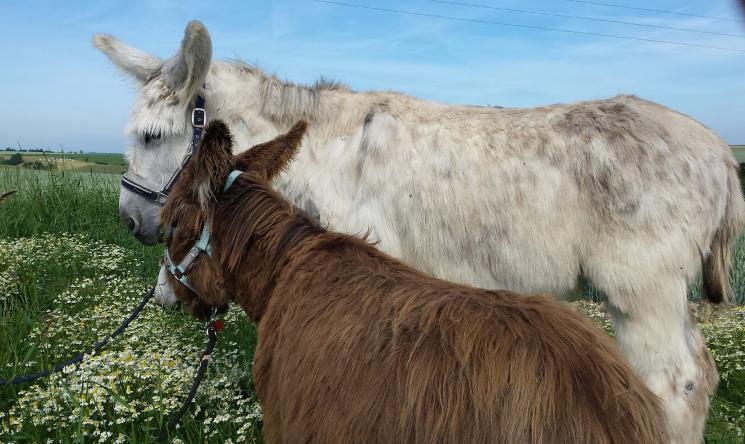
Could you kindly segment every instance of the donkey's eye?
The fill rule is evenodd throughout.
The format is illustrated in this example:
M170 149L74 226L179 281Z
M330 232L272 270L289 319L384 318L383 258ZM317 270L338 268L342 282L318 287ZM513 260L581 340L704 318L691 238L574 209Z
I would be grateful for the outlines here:
M149 144L150 142L159 140L162 136L163 135L159 132L145 132L143 135L143 141L145 144Z

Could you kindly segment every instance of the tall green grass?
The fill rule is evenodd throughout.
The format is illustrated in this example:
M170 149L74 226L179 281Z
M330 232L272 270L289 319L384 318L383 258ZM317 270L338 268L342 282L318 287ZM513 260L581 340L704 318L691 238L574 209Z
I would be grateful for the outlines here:
M144 269L140 270L143 276L152 276L157 270L158 259L162 251L162 247L150 247L142 245L131 235L119 219L118 212L119 176L110 174L51 171L35 171L14 167L0 166L0 192L7 190L17 190L16 194L0 203L0 236L9 238L30 237L44 233L77 233L84 234L91 239L121 246L134 251L143 258Z

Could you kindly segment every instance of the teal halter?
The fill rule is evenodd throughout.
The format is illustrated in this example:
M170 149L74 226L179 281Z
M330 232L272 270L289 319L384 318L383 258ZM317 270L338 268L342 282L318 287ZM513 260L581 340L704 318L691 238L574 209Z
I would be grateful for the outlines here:
M199 294L188 281L187 274L196 258L203 252L211 256L212 250L210 240L211 234L210 223L206 220L203 226L200 238L189 251L181 262L176 264L171 257L168 248L165 249L164 258L166 267L175 279L195 293ZM231 187L235 181L243 172L239 170L234 170L229 174L222 192L226 191Z

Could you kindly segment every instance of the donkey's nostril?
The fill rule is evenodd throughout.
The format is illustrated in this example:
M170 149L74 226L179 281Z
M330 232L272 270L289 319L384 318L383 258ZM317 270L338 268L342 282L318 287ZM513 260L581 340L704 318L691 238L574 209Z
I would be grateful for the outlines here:
M131 232L134 232L136 227L136 223L134 219L130 217L128 218L127 218L125 222L128 228Z

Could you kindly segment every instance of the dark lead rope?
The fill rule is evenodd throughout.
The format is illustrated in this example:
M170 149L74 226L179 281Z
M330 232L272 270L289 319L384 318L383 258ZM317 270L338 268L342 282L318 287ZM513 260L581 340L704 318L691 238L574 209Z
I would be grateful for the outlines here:
M78 364L83 360L85 353L81 353L68 360L57 364L51 369L35 373L19 376L8 380L0 379L0 386L15 385L30 382L50 375L61 371L67 366ZM140 303L135 309L122 323L115 331L101 340L95 343L89 353L98 352L111 342L110 341L120 335L139 314L142 311L154 294L155 286L153 286L145 295Z
M216 331L222 329L222 321L215 318L213 312L213 318L208 322L206 330L208 338L207 346L201 357L198 369L186 399L179 410L170 420L165 429L161 431L159 438L160 442L165 442L171 431L176 427L191 405L198 389L206 374L207 368L217 341ZM0 379L0 386L15 385L33 381L61 371L68 366L78 364L83 360L85 354L81 353L72 358L56 365L52 369L30 374L22 375L9 380ZM130 315L123 321L118 328L105 338L95 343L89 353L101 350L113 339L120 335L140 313L154 295L155 285L145 295L143 299Z
M166 427L162 429L159 438L159 442L166 442L170 434L175 428L188 410L192 403L199 387L205 376L209 362L217 341L217 336L215 326L215 321L213 318L208 324L206 329L208 340L206 348L202 355L199 366L186 399L177 413L171 417Z

